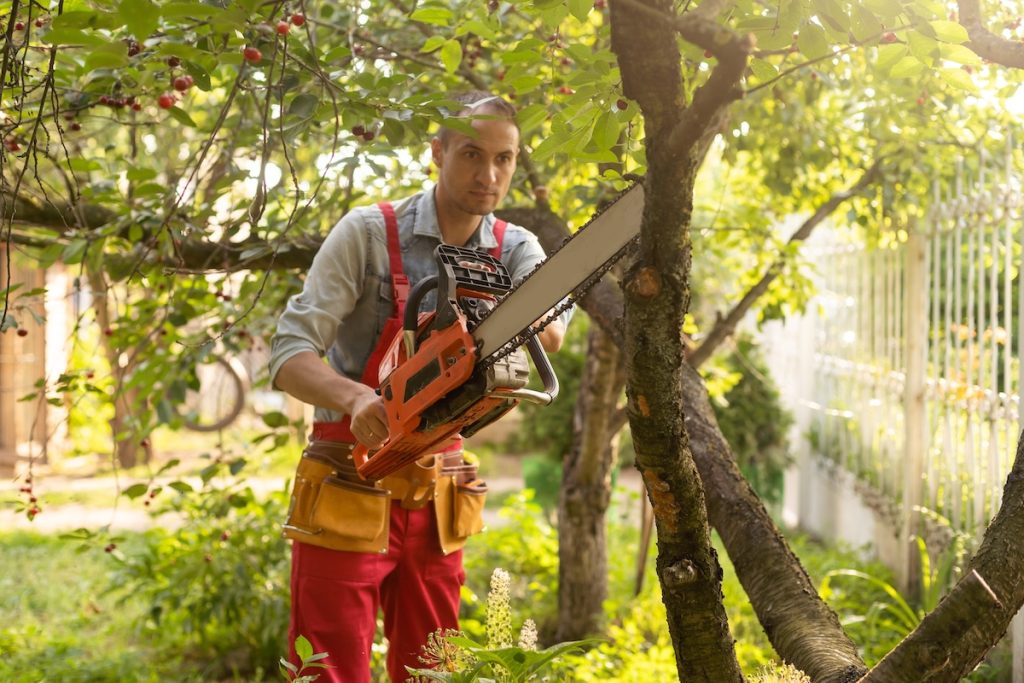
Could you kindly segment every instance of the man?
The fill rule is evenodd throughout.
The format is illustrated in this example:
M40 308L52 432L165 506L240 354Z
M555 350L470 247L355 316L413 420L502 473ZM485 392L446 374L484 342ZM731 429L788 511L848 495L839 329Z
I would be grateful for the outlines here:
M351 445L357 441L373 449L388 437L387 416L375 389L382 350L400 326L400 305L410 287L437 272L433 252L439 243L497 252L517 282L545 257L535 237L524 229L495 220L492 213L507 194L515 170L520 138L513 107L500 98L475 91L456 98L465 107L457 114L471 123L473 136L443 127L430 146L438 177L434 188L396 203L356 209L344 217L326 238L309 271L302 293L290 299L272 343L271 376L275 386L317 408L313 435L298 470L286 534L293 539L291 641L300 634L311 640L315 651L329 653L323 679L348 683L368 682L370 653L378 607L383 608L385 634L389 641L388 672L394 682L407 679L405 666L421 666L417 658L428 634L439 628L457 628L460 586L464 580L461 547L467 535L478 529L483 499L474 468L463 462L459 446L421 460L373 486L359 480L351 464ZM539 337L549 353L560 348L565 319L549 324ZM423 309L433 306L433 296L426 296ZM446 475L471 471L469 476Z

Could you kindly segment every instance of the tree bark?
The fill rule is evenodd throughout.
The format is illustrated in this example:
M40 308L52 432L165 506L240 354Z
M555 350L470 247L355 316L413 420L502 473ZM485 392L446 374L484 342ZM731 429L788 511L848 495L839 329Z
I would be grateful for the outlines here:
M624 383L621 354L618 347L596 324L589 331L586 365L578 395L573 426L573 445L563 462L563 480L560 492L558 515L559 554L558 625L555 639L562 641L582 639L600 631L604 604L608 591L606 529L605 517L612 493L611 474L617 456L617 438L608 428Z

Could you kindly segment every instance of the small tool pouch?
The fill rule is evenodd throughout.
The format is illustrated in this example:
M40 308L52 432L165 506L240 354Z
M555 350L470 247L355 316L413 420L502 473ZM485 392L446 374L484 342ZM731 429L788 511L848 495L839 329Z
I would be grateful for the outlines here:
M483 512L485 500L488 489L484 481L478 479L464 484L456 484L454 495L453 534L457 537L467 537L480 532L484 529Z
M455 460L449 455L443 463L435 488L435 508L442 551L447 554L463 548L468 537L484 529L483 510L488 488L485 482L477 478L477 466L464 462L460 452Z
M304 452L297 469L287 521L282 531L286 538L330 549L357 552L385 552L387 548L390 497L389 492L359 478L350 460L351 445L334 442L313 442Z

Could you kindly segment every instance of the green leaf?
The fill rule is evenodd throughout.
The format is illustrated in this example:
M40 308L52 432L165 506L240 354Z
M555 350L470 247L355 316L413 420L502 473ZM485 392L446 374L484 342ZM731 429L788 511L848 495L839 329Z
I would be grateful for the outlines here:
M131 499L135 499L140 497L145 494L149 489L149 485L144 483L140 483L138 484L134 484L123 491L123 495Z
M533 104L519 111L517 115L517 119L520 129L525 133L539 125L549 117L550 113L548 107L538 104Z
M288 109L288 115L303 118L309 118L315 110L319 103L319 99L316 95L309 93L304 93L297 96L292 100Z
M943 68L938 70L938 75L948 84L954 87L971 92L975 92L977 88L970 75L960 68Z
M850 27L850 22L849 18L844 10L836 0L813 0L813 6L820 19L837 31L845 33Z
M957 22L945 20L930 21L929 24L934 32L936 38L947 43L960 44L968 41L969 37L966 28Z
M202 90L207 92L211 90L211 80L208 71L201 65L197 63L192 59L188 59L182 63L186 73L193 77L195 84Z
M872 36L876 36L884 30L884 26L877 16L863 6L859 4L854 10L850 30L855 40L859 42L866 41Z
M95 46L104 46L109 44L109 40L102 37L91 32L82 31L81 29L69 27L60 27L54 26L42 36L41 40L46 43L52 45L72 45Z
M296 639L295 644L295 651L299 658L304 662L308 660L313 654L313 649L310 641L300 634Z
M66 264L76 264L81 262L88 246L88 241L84 239L75 239L65 246L62 253L61 260Z
M95 71L101 69L117 69L127 65L129 60L125 46L119 43L117 44L107 44L96 48L89 52L86 57L84 66L87 71Z
M146 39L155 31L159 24L160 14L160 8L150 0L121 0L118 11L127 28L137 40L141 42Z
M434 25L447 27L454 16L452 10L441 7L423 7L414 11L410 17L411 20Z
M521 76L507 81L508 85L521 95L527 93L531 92L543 84L545 81L538 77L534 76Z
M463 54L461 45L458 40L450 39L446 40L440 51L442 63L444 64L445 68L448 73L454 73L461 63Z
M939 53L939 49L940 43L934 39L921 33L913 32L907 33L907 42L909 46L911 54L913 55L926 66L932 66Z
M176 106L175 106L167 110L172 117L184 125L195 128L197 125L187 112Z
M883 71L887 71L909 53L908 47L903 44L894 43L892 44L883 45L878 48L878 57L876 61L876 66Z
M815 59L832 53L831 42L823 29L815 24L808 23L801 27L797 40L797 45L801 53L809 59Z
M912 55L908 54L897 62L893 67L889 74L893 78L906 78L915 76L924 72L926 67L922 62Z
M151 168L141 168L135 167L127 170L126 177L129 181L140 181L151 180L157 176L157 172Z
M593 0L569 0L568 4L570 13L578 20L582 22L586 21L593 7Z
M766 60L754 58L750 63L751 70L756 78L760 81L770 81L778 76L778 69L772 64Z
M209 17L220 10L214 5L197 2L172 2L164 4L160 8L160 13L165 19L180 18L192 19Z
M446 39L445 37L438 35L433 35L426 40L420 50L420 52L427 53L435 51L445 43Z
M289 422L287 417L284 413L277 411L269 412L262 415L262 420L268 427L275 428L285 427Z
M939 46L939 54L941 59L955 62L962 65L977 66L983 64L982 58L970 49L962 45L955 44L941 43Z
M456 30L455 35L458 37L468 33L472 33L488 40L497 40L497 35L491 27L479 20L472 19L460 25Z

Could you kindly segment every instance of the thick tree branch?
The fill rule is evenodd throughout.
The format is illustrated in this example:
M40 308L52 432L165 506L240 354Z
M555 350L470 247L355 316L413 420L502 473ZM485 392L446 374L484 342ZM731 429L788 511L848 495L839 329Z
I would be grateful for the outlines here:
M740 321L767 290L769 286L784 270L787 260L784 256L779 256L769 267L757 283L748 290L737 304L723 317L719 318L700 344L688 357L692 367L698 368L709 358L725 339L732 335ZM835 194L815 211L793 234L787 242L787 246L806 240L817 226L847 200L859 194L878 179L881 174L881 159L872 165L853 186Z
M912 670L909 677L886 676L887 667L877 675L870 675L865 681L915 680L925 683L940 683L959 680L973 670L1006 631L1011 620L1024 604L1024 553L1021 548L1024 537L1024 434L1018 441L1015 460L1004 486L1001 507L987 529L980 548L970 562L965 575L940 605L877 666L888 667L887 660L906 663L901 670L915 663L935 663L934 668ZM983 578L994 599L977 586L963 586L977 581L974 574ZM973 611L979 601L985 607L979 611Z
M984 59L1012 68L1024 68L1024 43L999 37L991 32L985 27L981 12L979 0L957 0L959 21L967 30L970 41L965 45Z

